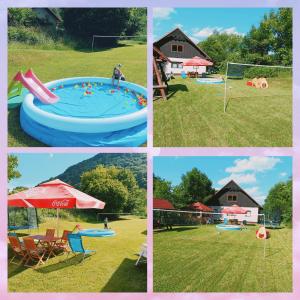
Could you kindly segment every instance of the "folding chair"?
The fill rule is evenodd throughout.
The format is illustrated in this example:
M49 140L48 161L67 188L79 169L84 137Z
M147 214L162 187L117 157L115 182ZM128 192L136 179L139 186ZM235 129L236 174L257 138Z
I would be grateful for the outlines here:
M86 255L92 255L90 254L97 252L94 250L90 250L84 249L81 236L77 234L68 234L68 242L72 252L75 254L79 253L84 255L83 256L81 263L83 261ZM69 253L68 254L69 256Z
M62 250L65 254L65 252L68 253L70 252L70 248L68 244L68 235L72 233L72 231L66 230L64 230L61 239L57 242L55 244L55 250Z
M139 256L135 264L137 266L139 263L140 262L142 261L147 262L147 244L143 244L141 248L141 250L139 254ZM143 257L143 261L142 259Z
M30 237L24 237L23 240L25 249L26 249L28 257L25 263L25 266L30 267L36 268L38 266L42 264L44 264L43 258L44 258L47 251L44 247L39 247L35 244L34 240ZM37 262L34 266L28 265L29 260L30 261L34 262L37 261Z
M24 260L28 258L27 257L28 255L26 250L22 244L17 236L13 235L9 235L8 238L12 249L14 254L13 258L11 259L9 263L18 264L16 265L21 265ZM18 263L14 262L14 259L17 257L21 258L21 261Z

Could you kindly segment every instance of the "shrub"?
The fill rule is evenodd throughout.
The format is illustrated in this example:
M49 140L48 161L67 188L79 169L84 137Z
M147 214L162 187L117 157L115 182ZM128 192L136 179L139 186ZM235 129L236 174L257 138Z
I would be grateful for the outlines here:
M269 78L273 77L277 77L278 75L279 70L275 68L261 67L251 67L244 70L244 77L247 78L264 77Z

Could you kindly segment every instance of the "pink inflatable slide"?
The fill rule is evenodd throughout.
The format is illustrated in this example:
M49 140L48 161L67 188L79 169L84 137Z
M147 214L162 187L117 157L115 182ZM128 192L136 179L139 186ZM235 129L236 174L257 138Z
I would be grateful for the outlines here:
M25 74L25 76L22 72L18 72L15 77L14 80L21 82L25 88L26 88L37 98L42 102L46 104L51 104L56 103L59 99L59 97L54 94L39 80L31 69L29 69Z

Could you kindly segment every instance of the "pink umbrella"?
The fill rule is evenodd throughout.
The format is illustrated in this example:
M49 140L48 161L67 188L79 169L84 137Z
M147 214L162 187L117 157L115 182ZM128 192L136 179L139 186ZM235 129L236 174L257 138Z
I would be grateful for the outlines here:
M85 209L91 208L98 209L104 209L105 203L76 189L70 185L58 179L55 180L50 181L24 191L19 192L8 196L8 206L13 207L23 207L46 208L52 208L57 209L57 221L59 214L59 209L72 209L70 208Z
M196 56L191 59L183 63L183 66L193 66L197 67L202 66L213 66L213 63L205 59L201 58L197 56Z
M244 209L237 205L233 205L230 207L226 207L221 210L221 213L228 214L233 214L231 215L240 214L246 214L247 212L248 211Z

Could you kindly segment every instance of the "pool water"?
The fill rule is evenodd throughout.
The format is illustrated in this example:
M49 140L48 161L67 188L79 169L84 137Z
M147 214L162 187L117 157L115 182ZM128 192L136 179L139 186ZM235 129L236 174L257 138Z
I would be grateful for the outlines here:
M62 116L69 116L81 118L107 118L125 115L139 111L145 106L145 102L139 105L140 99L145 99L145 97L125 87L114 87L110 84L95 82L79 82L74 84L58 85L51 86L48 88L60 98L58 102L50 105L42 103L38 99L34 99L34 105L44 111Z

